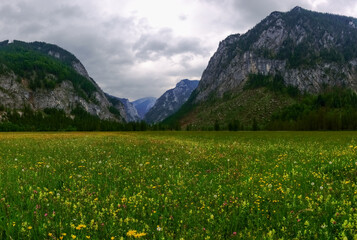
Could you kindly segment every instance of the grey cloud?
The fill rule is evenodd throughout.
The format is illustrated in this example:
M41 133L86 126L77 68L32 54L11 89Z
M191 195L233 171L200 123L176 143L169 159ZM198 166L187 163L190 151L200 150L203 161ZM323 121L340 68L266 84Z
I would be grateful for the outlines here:
M73 18L81 19L84 15L80 8L78 6L72 5L59 4L58 2L51 2L43 0L34 0L30 1L20 0L11 1L5 0L5 3L0 3L0 21L1 19L0 30L1 30L9 35L17 35L13 37L23 40L32 41L39 40L43 40L45 36L52 32L62 28L63 26L73 24Z
M65 18L68 20L70 18L74 18L83 17L85 14L81 8L77 5L63 5L58 8L53 10L52 11L51 15L54 15L58 17Z
M29 36L35 36L42 32L42 31L46 29L46 26L44 24L38 23L25 23L27 24L23 24L19 29L21 33L21 34Z
M183 21L187 20L187 15L182 14L182 15L179 16L179 18L182 22Z
M158 58L161 54L167 50L168 46L168 44L158 36L156 35L143 35L145 36L141 36L139 40L134 44L133 49L136 53L136 55L135 56L143 60L147 60L152 59L154 60Z
M329 1L322 3L317 7L319 7L319 11L324 12L333 12L338 13L344 15L351 15L349 14L345 14L343 13L348 13L349 11L357 8L357 2L354 0L340 0L338 1Z
M251 0L247 1L243 0L226 0L226 3L230 12L226 14L232 18L224 23L229 26L234 27L236 26L241 29L247 30L252 27L258 23L264 18L274 11L286 11L291 8L295 5L298 5L297 1L289 0L283 0L285 1L277 0L264 1L258 0Z
M165 57L169 58L176 55L187 53L198 55L203 55L207 54L208 50L204 45L200 39L192 37L192 38L175 37L172 29L162 29L155 33L145 34L141 36L139 40L133 45L133 49L136 53L136 57L140 58L142 60L155 60L161 57Z
M293 7L298 6L312 10L323 12L338 13L342 14L357 6L356 0L342 0L336 1L328 0L314 5L314 1L304 0L283 0L285 1L277 0L262 1L260 0L248 0L250 1L242 0L199 0L199 1L211 4L220 9L223 14L217 24L222 26L222 24L229 26L233 29L242 30L247 30L257 24L264 18L274 11L280 11L285 12L291 10Z
M183 39L179 39L177 43L172 49L172 54L176 54L184 52L188 53L192 53L196 55L206 56L208 49L203 46L202 40L201 40L197 38L181 38Z
M290 10L296 6L300 6L308 9L312 9L311 1L307 0L283 0L285 1L277 0L262 1L260 0L248 0L250 1L242 0L197 0L211 5L216 9L220 9L221 14L219 19L212 23L218 30L224 26L225 29L231 29L231 33L243 33L256 25L273 11L280 11L285 12ZM352 0L346 0L342 2L352 2ZM328 1L327 4L331 4L332 1Z
M3 19L8 19L10 17L11 19L11 16L17 15L18 17L18 13L16 11L15 7L9 4L5 4L1 6L0 7L0 19L5 20Z

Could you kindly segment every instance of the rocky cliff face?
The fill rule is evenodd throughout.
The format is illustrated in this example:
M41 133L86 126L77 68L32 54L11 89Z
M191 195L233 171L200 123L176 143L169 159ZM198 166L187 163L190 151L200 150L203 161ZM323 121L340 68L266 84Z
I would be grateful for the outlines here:
M136 109L139 115L140 119L144 119L144 118L146 114L154 105L157 99L153 97L145 97L147 98L143 98L133 101L132 103Z
M105 96L113 107L118 111L125 122L129 122L130 116L127 115L127 112L125 106L121 100L120 99L120 98L110 95L106 93L105 92Z
M124 107L126 114L126 118L125 118L127 122L136 122L141 120L141 119L135 107L134 106L128 99L124 98L119 98L119 99L122 103L124 106Z
M114 107L119 111L121 116L123 117L126 122L135 122L140 121L140 118L136 109L134 106L128 99L124 98L120 98L107 94L105 94L107 98Z
M158 99L153 107L149 111L145 116L145 120L150 123L155 123L159 122L163 120L167 117L174 113L187 101L191 94L196 88L198 85L199 81L195 80L189 80L185 79L177 83L176 87L167 91Z
M19 83L16 80L16 75L11 76L0 76L0 103L7 108L14 109L21 109L26 106L30 107L33 110L43 110L47 108L54 108L60 110L64 110L69 116L71 112L75 107L80 106L86 111L92 115L96 115L101 119L109 119L114 120L117 118L111 114L108 109L109 109L110 105L107 99L103 96L102 92L97 92L93 94L93 100L87 100L79 96L74 89L73 84L69 81L64 81L51 90L42 90L32 91L26 87L26 79Z
M241 89L245 83L249 74L280 75L284 78L285 84L295 86L302 92L317 93L327 86L347 86L357 91L357 43L354 39L357 39L357 20L353 18L313 12L297 7L286 13L274 12L245 34L241 35L231 35L219 44L218 50L211 59L208 66L204 72L197 90L197 94L192 102L197 103L207 100L212 95L222 97L224 93L237 89Z
M86 70L80 61L72 54L54 45L36 42L32 43L27 43L16 41L13 44L6 41L0 44L0 103L8 109L21 109L25 107L30 107L33 111L43 110L47 108L54 108L60 110L64 110L69 116L74 108L79 107L83 108L85 111L102 119L121 121L122 119L110 112L111 103L108 101L103 92L93 79L90 78ZM30 62L27 66L20 68L18 67L24 59ZM35 65L36 60L40 62L39 66Z

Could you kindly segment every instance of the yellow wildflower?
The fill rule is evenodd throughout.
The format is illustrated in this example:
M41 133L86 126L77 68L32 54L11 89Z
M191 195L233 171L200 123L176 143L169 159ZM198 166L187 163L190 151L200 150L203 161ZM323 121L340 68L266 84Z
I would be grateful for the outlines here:
M81 230L82 228L86 228L86 225L82 224L79 224L76 228L77 230Z
M133 236L136 238L140 238L147 235L147 233L138 233Z
M129 237L133 236L138 233L137 232L136 230L129 230L126 235Z

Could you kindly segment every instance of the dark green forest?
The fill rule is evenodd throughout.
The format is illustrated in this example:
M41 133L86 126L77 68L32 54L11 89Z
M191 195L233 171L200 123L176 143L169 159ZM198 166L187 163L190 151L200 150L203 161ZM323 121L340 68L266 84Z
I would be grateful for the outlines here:
M71 113L72 117L67 116L63 110L53 109L46 109L43 111L34 112L28 106L20 111L7 110L2 106L0 106L0 112L5 112L6 120L1 122L0 123L0 131L144 131L148 129L148 125L144 122L139 122L121 123L116 121L106 120L102 120L95 116L91 115L79 106L73 109Z
M281 111L273 115L271 121L264 128L268 130L357 130L357 94L351 90L338 88L327 89L324 93L317 95L304 95L299 102L291 106L285 108Z
M282 76L278 74L274 76L257 74L250 74L244 88L247 89L252 89L264 87L273 92L287 95L296 99L297 103L282 109L281 111L274 113L269 121L260 127L265 130L357 130L357 94L349 89L338 87L326 87L321 93L317 95L302 93L295 87L284 85L284 80ZM251 125L254 126L254 118ZM256 128L252 127L253 131Z
M247 81L244 86L243 90L251 89L255 89L259 88L264 87L273 92L282 94L286 94L290 96L291 97L296 97L300 95L299 89L295 87L290 85L286 86L284 83L284 79L280 74L276 74L275 76L270 75L256 74L249 74L248 77Z
M273 114L270 120L258 124L254 118L250 125L244 125L240 123L239 119L234 120L221 127L217 122L210 128L203 128L199 130L231 131L250 130L305 130L309 131L324 130L357 130L357 94L351 90L339 88L326 89L323 94L315 95L298 93L293 95L297 99L297 103L284 108L280 111ZM11 110L7 110L4 106L0 106L0 111L5 118L0 124L0 131L135 131L158 130L197 130L188 125L183 129L177 121L166 122L150 125L143 121L139 122L121 123L116 121L102 120L97 117L90 114L80 107L73 108L70 118L63 110L53 109L46 109L43 111L34 112L28 107L24 108L19 111ZM277 91L283 94L288 94L288 87L283 87L269 81L269 85L277 87L266 87L272 91Z

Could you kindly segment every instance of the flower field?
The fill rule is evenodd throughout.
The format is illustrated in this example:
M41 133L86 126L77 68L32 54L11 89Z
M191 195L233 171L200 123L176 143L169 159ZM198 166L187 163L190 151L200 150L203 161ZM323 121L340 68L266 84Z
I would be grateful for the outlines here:
M352 132L138 132L117 133L0 133L0 239L352 239L357 240L357 133Z

